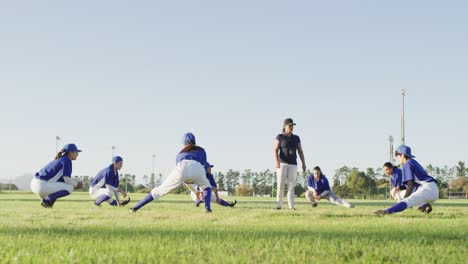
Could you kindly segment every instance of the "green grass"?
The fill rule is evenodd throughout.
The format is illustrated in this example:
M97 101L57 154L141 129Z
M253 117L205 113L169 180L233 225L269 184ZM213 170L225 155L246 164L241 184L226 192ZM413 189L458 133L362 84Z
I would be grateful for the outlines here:
M380 217L370 215L373 211L387 207L393 203L389 201L350 200L357 206L352 210L321 202L317 208L310 208L303 199L298 199L297 211L284 210L278 211L271 210L275 204L273 198L237 198L239 202L235 208L224 208L214 204L214 214L206 215L203 208L196 208L188 196L170 195L148 205L135 214L129 213L127 208L112 208L106 205L101 208L94 208L86 193L77 193L58 201L53 209L43 209L34 195L22 193L0 193L0 263L345 263L465 263L468 255L468 202L463 200L441 200L436 203L432 214L424 215L413 208L396 215ZM143 194L132 194L134 201L141 199Z

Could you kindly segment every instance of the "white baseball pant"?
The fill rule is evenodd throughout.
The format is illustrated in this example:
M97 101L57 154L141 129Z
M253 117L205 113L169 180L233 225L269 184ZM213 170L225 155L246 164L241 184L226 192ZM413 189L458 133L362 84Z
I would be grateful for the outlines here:
M36 194L41 198L43 199L52 194L63 190L67 191L71 194L75 188L71 185L67 184L63 182L51 182L34 178L31 182L30 187L32 192Z
M336 195L331 189L328 194L322 197L321 199L325 199L329 201L330 203L343 206L349 208L351 208L351 204L350 204L344 200L336 196ZM316 203L316 201L314 197L313 196L313 191L309 190L306 193L306 199L312 204Z
M297 165L288 164L284 163L280 163L280 167L277 171L277 208L281 208L283 203L285 183L287 183L288 187L287 197L288 199L288 204L291 209L295 207L294 198L294 190L296 185L297 171Z
M176 166L164 182L159 186L150 191L155 201L156 200L165 195L183 183L193 183L199 186L203 190L211 186L206 176L206 170L199 162L191 160L181 160Z
M439 195L439 190L435 182L430 182L428 183L422 182L420 187L408 197L401 201L406 203L408 207L420 206L420 205L428 203L432 203L438 199Z

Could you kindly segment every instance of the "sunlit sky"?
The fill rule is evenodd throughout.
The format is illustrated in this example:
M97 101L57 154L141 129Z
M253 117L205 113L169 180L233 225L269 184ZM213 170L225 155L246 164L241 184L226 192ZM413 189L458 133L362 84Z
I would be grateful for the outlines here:
M181 139L184 132L193 131L217 171L252 169L257 170L274 169L273 144L285 118L292 117L297 124L295 132L301 137L308 167L320 165L326 174L332 175L338 167L345 165L362 168L378 167L388 160L388 136L393 135L398 145L400 136L401 89L406 88L406 141L422 164L452 165L467 158L468 74L468 1L130 1L57 1L46 4L40 1L5 1L0 3L0 58L1 180L35 172L55 157L55 136L63 138L60 144L75 143L84 151L73 165L73 174L93 176L110 163L113 145L124 160L123 173L135 174L139 180L152 172L152 155L156 154L156 171L166 176L174 166L176 153L182 148Z

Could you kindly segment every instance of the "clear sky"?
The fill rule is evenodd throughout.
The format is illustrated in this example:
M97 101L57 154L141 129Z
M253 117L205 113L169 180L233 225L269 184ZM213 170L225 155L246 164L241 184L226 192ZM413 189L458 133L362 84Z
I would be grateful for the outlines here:
M285 117L292 117L297 124L295 132L301 137L308 167L320 165L326 174L332 174L339 166L378 167L388 159L388 137L392 134L399 143L400 119L400 89L407 88L407 141L422 164L453 165L460 160L467 160L468 110L468 1L123 1L19 1L0 2L0 142L1 178L36 172L55 156L55 136L62 137L61 145L72 141L84 150L73 166L74 174L92 176L110 163L113 144L125 161L123 171L140 177L152 171L152 155L156 153L156 170L166 175L174 165L184 132L194 132L216 170L238 169L266 170L274 168L273 143Z

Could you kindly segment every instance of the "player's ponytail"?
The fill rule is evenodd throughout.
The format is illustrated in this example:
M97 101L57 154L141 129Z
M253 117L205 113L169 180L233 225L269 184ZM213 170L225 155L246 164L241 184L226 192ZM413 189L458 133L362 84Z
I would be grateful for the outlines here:
M55 158L56 160L62 158L66 153L65 149L61 149L57 154Z

